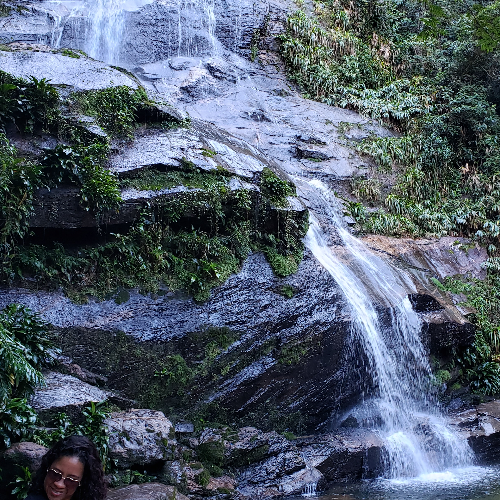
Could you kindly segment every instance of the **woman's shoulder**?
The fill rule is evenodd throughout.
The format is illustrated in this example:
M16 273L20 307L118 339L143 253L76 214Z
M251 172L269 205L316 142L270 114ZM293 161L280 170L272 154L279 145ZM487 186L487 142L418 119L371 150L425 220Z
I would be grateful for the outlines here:
M47 498L44 494L38 493L30 493L26 498L25 500L47 500Z

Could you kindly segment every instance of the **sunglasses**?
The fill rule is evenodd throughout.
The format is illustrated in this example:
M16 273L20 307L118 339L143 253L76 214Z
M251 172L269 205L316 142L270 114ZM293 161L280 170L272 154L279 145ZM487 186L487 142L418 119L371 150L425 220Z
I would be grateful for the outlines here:
M64 477L62 473L56 470L52 469L47 469L47 476L50 481L57 482L61 481L62 478L66 487L69 493L74 492L80 484L80 480L75 479L70 477Z

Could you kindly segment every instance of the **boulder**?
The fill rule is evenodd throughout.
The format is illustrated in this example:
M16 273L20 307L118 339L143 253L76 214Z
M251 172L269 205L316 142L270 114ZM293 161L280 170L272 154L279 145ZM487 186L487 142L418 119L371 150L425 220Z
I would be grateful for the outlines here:
M176 442L172 439L175 433L173 424L165 416L162 412L143 409L132 409L127 411L113 413L104 421L109 437L109 457L116 462L119 468L129 468L136 465L142 466L163 461L170 457L172 448Z
M188 497L179 493L175 487L157 483L147 483L145 484L137 484L131 485L121 488L113 489L108 491L107 499L110 500L188 500Z
M232 496L236 489L237 484L236 480L228 475L221 475L214 478L201 462L194 462L174 461L166 463L163 469L163 478L169 483L174 484L186 491L190 498L211 497L216 494L218 498L226 498L218 495L228 495Z
M60 412L66 413L70 419L76 422L81 420L81 413L84 407L88 406L92 402L102 402L108 400L113 394L82 381L75 377L51 371L45 374L45 386L36 390L29 403L34 407L42 421L47 424L53 421Z
M225 453L227 462L235 466L239 466L248 465L255 462L260 461L277 454L287 452L290 448L290 442L284 437L275 432L264 432L253 427L240 428L236 437L225 442ZM205 430L200 439L200 443L202 443L207 432Z
M322 473L327 482L350 482L378 477L383 471L382 455L383 451L383 444L380 438L372 432L362 429L339 430L334 434L327 434L313 438L300 440L296 443L298 447L310 466L314 467Z
M480 404L475 408L464 411L454 416L453 422L458 429L468 440L470 446L474 452L478 464L483 465L500 464L500 400L494 400L489 402Z
M4 486L14 481L19 476L24 477L21 467L27 467L32 474L36 472L40 466L42 457L49 449L33 442L22 442L14 444L9 448L0 454L0 469L2 473L1 479Z

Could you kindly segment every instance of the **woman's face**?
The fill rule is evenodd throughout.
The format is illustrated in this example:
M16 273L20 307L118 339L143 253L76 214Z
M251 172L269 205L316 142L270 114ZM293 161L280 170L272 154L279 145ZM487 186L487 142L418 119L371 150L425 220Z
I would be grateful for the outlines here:
M66 456L62 456L54 461L48 468L59 473L59 475L49 471L46 476L44 483L44 490L49 500L70 500L76 490L75 486L83 479L84 468L84 464L80 461L78 457ZM70 478L76 480L72 482L64 478Z

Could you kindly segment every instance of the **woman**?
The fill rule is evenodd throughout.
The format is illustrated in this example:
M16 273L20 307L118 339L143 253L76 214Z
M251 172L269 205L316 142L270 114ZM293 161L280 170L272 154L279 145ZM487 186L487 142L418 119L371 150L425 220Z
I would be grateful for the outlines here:
M27 500L104 500L107 496L102 463L95 445L87 438L83 436L70 436L58 442L43 456L41 465L34 478Z

